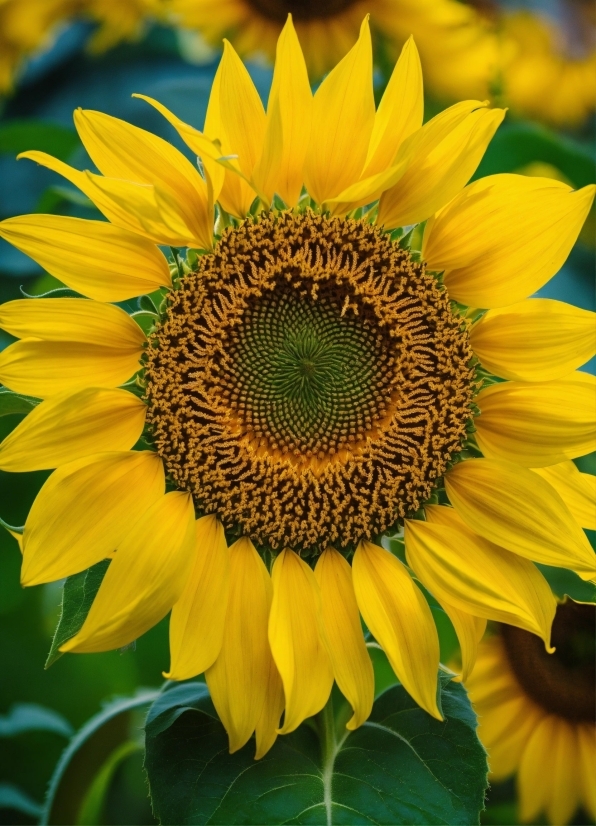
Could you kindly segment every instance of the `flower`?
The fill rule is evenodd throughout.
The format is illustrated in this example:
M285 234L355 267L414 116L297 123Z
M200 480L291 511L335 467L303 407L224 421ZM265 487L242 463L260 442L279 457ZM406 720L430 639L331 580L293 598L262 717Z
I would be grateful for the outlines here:
M54 28L69 13L73 6L73 0L1 0L0 5L0 94L10 91L15 73L26 56L46 45Z
M9 92L13 85L14 77L27 57L44 47L49 46L60 25L79 15L98 24L88 44L90 52L98 53L110 48L123 40L133 40L140 34L143 22L151 15L156 15L160 12L161 0L0 0L0 94Z
M78 110L74 124L100 174L79 171L39 151L23 155L60 173L93 200L109 222L39 214L4 220L0 234L83 297L12 301L0 308L0 326L19 339L0 354L0 380L12 391L43 399L0 446L0 470L56 469L39 492L24 526L22 582L29 585L61 579L109 558L107 573L81 630L61 650L96 652L126 645L170 612L171 679L204 674L235 751L256 731L257 756L324 706L335 679L353 709L349 729L366 721L373 701L373 671L360 626L360 613L403 684L420 705L437 719L438 637L428 603L405 563L378 543L382 536L404 537L408 565L448 612L460 638L467 674L486 620L505 621L537 634L548 644L555 599L533 561L574 568L586 580L596 576L595 556L582 530L585 493L569 459L594 450L593 378L576 370L596 351L593 314L555 301L528 299L564 263L594 198L594 186L576 192L558 181L501 174L466 185L504 114L477 101L461 102L422 125L422 74L413 40L405 46L377 112L373 100L371 38L365 19L359 40L312 96L301 48L290 18L282 32L267 113L243 64L228 43L214 81L203 133L151 100L202 162L198 168L166 141L104 113ZM424 224L421 260L401 227ZM116 303L144 294L142 315L128 315ZM170 268L158 245L178 247ZM154 321L147 338L139 322L143 315Z
M595 606L567 601L558 606L552 632L552 640L556 650L553 655L546 654L535 636L517 628L501 625L497 634L489 637L481 644L474 674L467 680L467 687L479 717L479 734L488 751L492 777L497 782L516 772L521 821L534 823L543 811L551 824L567 824L581 805L592 818L596 818L596 791L594 785L594 772L596 768L595 673Z
M563 14L565 26L548 16L527 10L511 12L488 0L464 3L457 0L280 0L168 0L166 6L174 22L191 32L197 32L211 45L220 44L222 36L229 36L240 54L274 56L277 39L288 13L293 13L298 33L310 70L319 77L335 64L355 37L364 12L372 12L377 37L390 57L413 35L419 49L427 88L440 102L497 95L518 115L540 120L556 126L580 126L596 107L596 52L594 48L594 20L586 5L566 3Z
M175 22L189 30L198 32L212 45L219 45L223 36L229 37L240 53L247 55L265 54L270 60L275 56L276 43L289 12L293 15L298 35L310 70L316 76L320 76L333 67L356 37L363 15L370 11L378 35L384 40L391 54L413 34L421 54L425 77L432 87L453 98L461 94L471 97L486 96L496 61L494 37L485 37L489 24L480 18L474 10L455 0L310 0L167 0L166 6Z

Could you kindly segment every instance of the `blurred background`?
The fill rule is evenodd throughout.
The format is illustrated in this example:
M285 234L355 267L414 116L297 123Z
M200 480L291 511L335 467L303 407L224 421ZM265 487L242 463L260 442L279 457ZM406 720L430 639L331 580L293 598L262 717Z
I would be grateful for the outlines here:
M136 91L157 99L182 119L201 129L224 35L245 55L257 88L266 102L276 37L288 13L292 11L315 84L355 41L362 16L370 11L375 40L375 86L379 98L406 37L413 33L422 58L426 87L426 120L457 99L476 98L508 106L509 112L475 177L506 171L553 177L578 187L594 182L594 112L596 100L596 8L590 0L531 0L516 2L437 0L60 0L0 0L0 219L27 212L48 212L101 219L89 200L55 174L15 155L30 148L45 151L81 169L93 167L75 133L71 114L76 107L99 109L161 135L189 154L172 128L151 108L130 96ZM0 527L0 652L3 664L0 685L0 823L148 824L153 823L142 766L141 729L144 693L106 726L90 723L92 733L74 760L55 767L75 732L117 697L128 697L159 686L168 664L167 626L163 623L122 653L64 656L43 670L60 611L61 583L22 590L19 584L20 553L15 539ZM594 217L592 213L565 267L539 294L596 310L594 274ZM0 240L0 303L26 295L42 295L61 286L24 255ZM21 525L46 473L0 474L0 517L11 525ZM517 823L513 781L491 789L484 823ZM457 655L457 640L446 616L437 614L444 662ZM0 439L16 425L23 414L0 415ZM51 811L42 812L45 793L52 776ZM582 470L596 473L595 456L582 459ZM0 330L0 350L13 340ZM595 372L594 360L583 369Z

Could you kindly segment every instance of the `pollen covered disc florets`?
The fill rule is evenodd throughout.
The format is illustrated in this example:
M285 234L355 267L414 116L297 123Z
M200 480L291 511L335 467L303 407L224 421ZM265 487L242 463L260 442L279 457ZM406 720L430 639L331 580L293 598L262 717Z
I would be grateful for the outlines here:
M227 228L212 254L201 257L199 271L189 274L172 295L164 320L152 338L146 373L149 420L156 446L176 486L191 491L201 512L214 513L230 528L237 527L257 543L272 548L321 549L331 542L343 548L380 533L423 504L463 441L474 395L474 373L466 328L452 310L445 290L416 262L378 229L361 221L287 212L245 221L239 228Z

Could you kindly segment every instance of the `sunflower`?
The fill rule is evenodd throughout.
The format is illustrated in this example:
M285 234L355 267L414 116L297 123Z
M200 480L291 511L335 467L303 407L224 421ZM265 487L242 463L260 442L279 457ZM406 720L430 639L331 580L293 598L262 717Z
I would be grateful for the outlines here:
M537 637L523 630L505 625L481 644L474 674L467 680L467 687L479 717L479 734L488 751L492 778L498 782L516 772L521 821L534 823L543 811L551 824L567 824L580 806L596 820L596 789L594 778L596 773L595 606L567 601L558 606L552 629L552 642L556 649L555 654L547 654Z
M413 40L404 48L377 112L373 100L371 38L366 18L358 41L313 94L291 18L281 34L267 113L238 54L226 43L201 133L149 98L200 160L198 168L163 139L103 113L78 110L74 118L80 137L101 174L79 171L39 151L23 155L63 175L91 198L109 222L36 214L2 221L0 234L83 297L16 300L0 308L0 326L19 339L0 354L0 379L11 391L43 399L0 446L0 470L56 469L39 492L24 526L22 581L27 585L58 580L109 558L108 570L83 626L62 651L97 652L128 644L170 612L171 679L182 680L204 673L234 751L256 731L257 755L324 707L335 680L354 710L349 729L365 721L373 703L373 672L359 620L361 615L406 689L431 716L442 717L437 702L438 639L430 608L411 571L440 601L457 629L468 672L487 618L504 621L538 634L547 646L556 601L533 561L574 568L586 580L596 576L595 556L581 528L584 486L569 459L595 449L594 378L575 370L596 351L594 314L554 301L528 299L565 261L593 200L595 186L578 191L548 179L501 174L466 186L505 113L473 100L457 104L422 126L422 73ZM144 317L154 320L148 333L117 304L143 294ZM408 565L382 546L383 536L404 540ZM425 223L421 254L410 244ZM169 265L158 244L175 248Z
M499 19L502 48L502 76L503 94L513 112L557 126L581 126L596 108L596 29L593 11L589 16L588 4L567 2L566 14L569 24L567 33L549 17L527 11L505 12Z
M324 74L340 59L356 37L363 15L368 12L372 13L376 33L385 41L389 51L395 53L395 43L404 44L411 35L416 39L426 77L439 90L452 96L460 94L465 83L465 96L485 96L497 59L496 44L492 35L486 36L490 26L473 9L455 0L166 0L166 7L179 25L199 33L212 45L219 45L223 36L229 36L240 53L248 55L263 54L273 60L278 38L288 14L292 13L308 66L316 77Z
M20 67L25 58L48 44L56 27L74 8L76 0L0 0L0 95L9 92L12 87L14 74Z
M0 0L0 94L9 92L12 88L15 75L25 60L35 52L50 45L60 26L77 17L82 17L96 23L97 27L89 41L88 48L92 53L100 53L124 40L133 40L141 34L143 25L150 16L158 16L161 8L161 0Z

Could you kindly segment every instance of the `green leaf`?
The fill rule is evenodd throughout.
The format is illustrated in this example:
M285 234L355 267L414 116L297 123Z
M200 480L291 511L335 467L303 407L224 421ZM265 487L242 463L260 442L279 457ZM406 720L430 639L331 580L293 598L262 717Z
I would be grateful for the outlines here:
M321 748L313 726L304 725L290 735L281 737L261 761L254 761L254 741L230 756L227 737L215 712L204 683L180 684L161 695L149 711L146 728L146 764L154 810L161 824L476 824L483 804L487 772L486 755L476 735L476 720L464 688L441 675L442 704L447 719L440 723L419 708L400 685L392 686L377 698L370 719L355 732L343 731L334 749Z
M109 564L109 560L104 560L84 571L67 578L64 582L60 616L45 665L46 669L63 655L59 650L60 646L75 635L83 625Z
M40 400L17 394L5 388L0 388L0 417L11 415L25 415L31 411L39 402Z
M38 819L41 813L42 809L41 805L20 789L12 784L8 783L0 783L0 810L11 810L19 812L32 818ZM8 820L3 821L8 823Z
M543 126L531 123L518 122L502 126L491 142L475 175L475 179L498 173L514 172L536 161L551 164L557 168L578 188L596 181L596 172L590 146L586 147L570 138L564 137Z
M119 745L130 740L130 722L131 712L145 708L157 698L160 693L156 690L140 689L133 698L118 698L108 704L76 733L64 751L55 769L50 782L39 826L46 826L51 823L75 823L83 802L98 773Z
M7 715L0 715L0 737L12 737L32 731L42 731L55 733L67 738L73 734L73 730L69 722L56 711L34 703L19 703L12 706Z
M0 153L15 155L28 150L37 150L46 152L65 162L80 144L77 134L74 130L51 122L31 120L12 121L0 127Z
M582 580L579 576L572 571L562 568L546 566L541 564L536 564L549 583L553 592L561 599L567 595L572 599L578 602L583 602L596 603L596 587L593 583Z
M84 799L76 822L77 826L95 826L102 821L102 817L105 799L115 773L123 761L132 754L141 749L140 743L130 740L123 743L115 749L105 762L93 781Z

